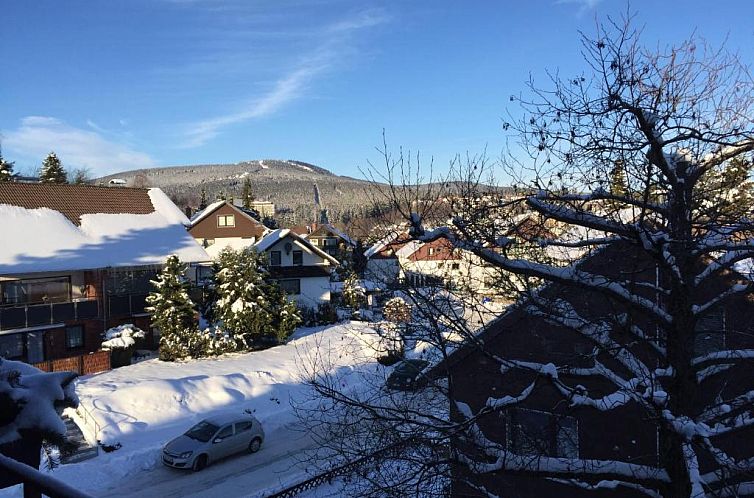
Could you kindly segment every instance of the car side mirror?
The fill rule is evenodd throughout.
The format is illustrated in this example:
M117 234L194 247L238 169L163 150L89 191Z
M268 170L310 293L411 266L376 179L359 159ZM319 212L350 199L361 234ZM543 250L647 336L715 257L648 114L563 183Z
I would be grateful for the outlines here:
M213 443L219 443L223 441L223 438L218 437L213 440Z

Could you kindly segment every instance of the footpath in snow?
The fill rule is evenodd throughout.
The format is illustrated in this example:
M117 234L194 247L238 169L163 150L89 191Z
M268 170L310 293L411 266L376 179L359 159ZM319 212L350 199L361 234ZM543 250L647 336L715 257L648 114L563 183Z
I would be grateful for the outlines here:
M97 438L109 444L121 443L120 449L77 464L63 465L53 471L54 476L96 496L199 496L221 492L227 497L247 495L305 478L306 470L297 458L314 444L297 421L291 402L306 399L310 393L303 381L303 369L312 356L327 357L330 364L338 368L343 384L353 383L357 390L365 372L382 368L374 361L373 334L367 323L351 322L334 326L298 329L289 344L257 352L227 355L217 358L170 363L150 360L104 373L80 378L76 387L82 404L94 417L101 428ZM194 423L213 413L251 409L267 433L263 450L254 455L243 455L220 462L197 474L163 467L160 462L161 448L164 443L184 432ZM0 491L0 496L22 496L19 488ZM89 425L85 429L88 437L94 436Z

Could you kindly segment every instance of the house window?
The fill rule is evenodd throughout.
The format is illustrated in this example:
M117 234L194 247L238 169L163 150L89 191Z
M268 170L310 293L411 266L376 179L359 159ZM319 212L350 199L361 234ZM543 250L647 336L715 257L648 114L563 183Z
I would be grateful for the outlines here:
M206 248L214 244L215 243L215 239L205 239L204 242L203 246Z
M315 239L311 239L311 241L312 245L317 246L319 245L319 239L313 238Z
M694 353L700 356L725 349L725 317L724 308L717 308L699 317L695 329L695 336Z
M0 284L1 296L1 304L26 304L67 302L71 300L71 290L70 277L57 277L10 281Z
M0 357L7 359L23 359L24 355L24 334L13 334L11 335L0 335Z
M217 215L217 227L235 227L235 215Z
M512 409L507 412L507 442L509 450L520 455L545 456L567 458L578 458L578 426L577 421L574 417L557 415L547 412L525 409Z
M300 295L300 279L285 279L283 280L279 280L278 282L280 286L287 294L292 295Z
M435 255L434 254L434 248L432 247L431 246L428 250L428 252L429 256Z
M452 263L451 265L451 269L454 270L459 270L460 266L459 263Z
M84 330L82 325L78 325L76 326L72 326L66 327L65 332L66 347L69 349L73 349L80 348L84 346Z
M270 266L280 266L281 264L281 252L279 251L271 251L270 254Z
M295 266L299 266L303 265L303 252L301 251L292 251L292 264Z

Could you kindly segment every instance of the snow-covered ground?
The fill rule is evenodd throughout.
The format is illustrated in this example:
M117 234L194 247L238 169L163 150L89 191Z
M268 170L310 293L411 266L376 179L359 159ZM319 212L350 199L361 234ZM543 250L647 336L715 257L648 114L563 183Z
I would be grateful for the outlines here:
M83 405L94 417L102 428L98 436L103 442L122 444L120 449L77 464L64 465L54 470L54 476L96 496L201 496L210 493L225 497L256 495L307 478L306 465L296 458L314 444L300 426L291 403L307 399L309 388L302 382L304 369L312 355L327 357L327 362L336 367L344 388L360 389L364 371L375 371L383 368L374 361L374 337L368 324L355 322L336 326L298 329L293 339L287 345L253 353L228 355L218 358L172 363L149 360L101 374L79 378L77 392ZM219 462L198 474L165 468L160 463L161 448L164 443L182 433L194 423L214 412L252 409L266 432L265 444L259 454L242 455ZM0 492L0 497L21 496L18 488Z

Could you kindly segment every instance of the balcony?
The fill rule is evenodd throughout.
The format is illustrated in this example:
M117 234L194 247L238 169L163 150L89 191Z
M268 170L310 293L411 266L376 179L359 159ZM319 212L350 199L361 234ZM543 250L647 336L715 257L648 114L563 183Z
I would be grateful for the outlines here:
M77 320L94 319L99 317L99 307L96 298L77 301L45 304L23 305L16 305L0 308L0 330L41 326Z
M124 317L142 314L146 313L145 309L147 306L146 299L148 295L147 293L140 294L110 295L106 297L108 317Z

